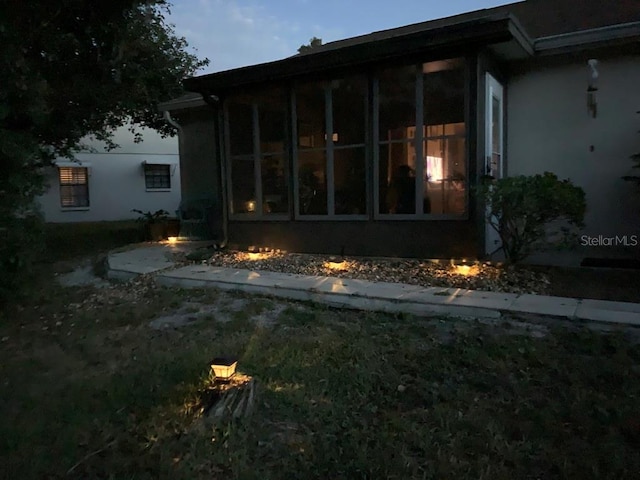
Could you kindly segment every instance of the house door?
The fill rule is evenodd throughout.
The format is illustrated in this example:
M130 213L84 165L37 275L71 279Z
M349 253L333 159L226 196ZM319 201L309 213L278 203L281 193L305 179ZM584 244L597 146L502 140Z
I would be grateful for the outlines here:
M496 179L502 178L503 174L503 155L504 115L503 86L490 74L486 72L485 143L485 174ZM491 227L488 221L485 221L485 253L489 255L493 254L500 248L501 244L498 233Z

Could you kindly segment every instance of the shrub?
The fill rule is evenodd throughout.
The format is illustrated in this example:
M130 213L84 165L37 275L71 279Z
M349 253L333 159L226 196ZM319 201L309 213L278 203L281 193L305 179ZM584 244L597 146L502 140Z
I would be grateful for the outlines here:
M499 234L506 259L509 263L516 263L524 259L535 249L543 244L556 244L567 241L572 229L583 226L583 220L586 207L584 191L567 180L559 180L554 173L546 172L533 176L517 176L500 179L494 182L485 184L480 187L480 196L486 206L486 216L489 223ZM559 230L552 232L548 229L552 224L558 226ZM560 238L551 239L552 234L562 233Z

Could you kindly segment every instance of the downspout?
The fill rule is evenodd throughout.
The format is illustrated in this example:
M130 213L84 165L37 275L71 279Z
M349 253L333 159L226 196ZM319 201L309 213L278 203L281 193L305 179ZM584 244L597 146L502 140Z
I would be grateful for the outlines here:
M226 175L226 170L225 159L223 153L223 146L222 119L219 108L220 99L216 96L206 92L200 92L204 101L218 113L216 121L218 125L218 131L217 148L219 153L220 165L220 179L222 202L222 217L223 237L222 241L218 246L218 248L222 249L226 247L228 242L228 202Z
M172 118L169 110L163 110L163 117L166 122L178 130L178 152L179 150L178 157L180 163L180 154L183 150L182 145L183 140L182 131L182 126L173 118ZM181 190L182 193L182 187Z

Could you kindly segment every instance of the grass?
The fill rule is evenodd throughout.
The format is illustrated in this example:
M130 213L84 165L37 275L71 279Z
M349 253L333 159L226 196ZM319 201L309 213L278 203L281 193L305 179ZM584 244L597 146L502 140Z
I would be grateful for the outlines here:
M278 305L274 300L246 296L243 310L235 311L228 305L237 296L213 291L164 289L144 281L100 291L92 287L62 288L52 281L56 266L51 264L29 303L12 305L2 313L0 361L0 478L15 479L69 478L158 479L470 478L512 479L539 478L636 478L640 467L640 348L633 337L623 332L604 334L577 327L552 326L543 338L509 324L489 325L470 320L430 319L329 309L307 304L289 303L273 324L256 324L254 316L267 315ZM207 362L217 354L238 353L240 370L258 380L257 408L250 418L211 426L199 419L197 406L207 382ZM227 322L205 319L179 329L151 330L148 321L177 309L186 301L218 306Z

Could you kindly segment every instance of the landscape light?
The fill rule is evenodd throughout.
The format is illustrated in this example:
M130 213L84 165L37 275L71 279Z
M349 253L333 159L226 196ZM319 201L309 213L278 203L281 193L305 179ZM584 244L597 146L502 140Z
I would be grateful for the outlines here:
M216 380L227 381L236 373L237 359L233 357L217 357L212 360L210 366Z
M460 261L451 261L452 273L457 275L468 276L477 276L480 272L480 268L477 262L472 263L463 259Z

